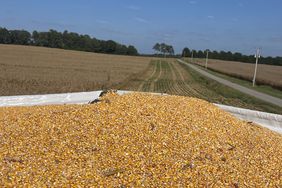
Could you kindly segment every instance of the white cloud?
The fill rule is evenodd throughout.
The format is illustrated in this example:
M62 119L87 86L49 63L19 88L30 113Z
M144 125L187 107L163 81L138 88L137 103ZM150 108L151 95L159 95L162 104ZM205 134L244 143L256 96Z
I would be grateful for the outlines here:
M216 18L215 17L211 15L210 15L208 16L207 17L207 18L212 19Z
M135 20L142 23L149 23L149 21L143 18L139 17L135 17L134 20Z
M234 22L238 22L240 20L237 18L232 18L232 20L230 21Z
M189 0L189 4L196 4L198 2L196 1L192 1L194 0L190 1Z
M165 33L164 36L167 37L171 37L172 35L168 33Z
M130 5L125 8L136 11L140 10L140 7L134 5Z
M104 20L96 20L97 23L104 24L109 24L111 22Z

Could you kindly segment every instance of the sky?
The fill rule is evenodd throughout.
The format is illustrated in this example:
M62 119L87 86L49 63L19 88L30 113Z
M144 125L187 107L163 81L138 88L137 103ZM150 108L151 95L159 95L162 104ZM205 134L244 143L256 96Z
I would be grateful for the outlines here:
M254 54L257 47L262 48L262 56L282 56L282 0L0 0L0 27L5 27L9 29L19 29L45 31L52 29L62 31L66 30L83 34L87 34L98 39L109 40L111 39L126 45L132 44L137 48L140 53L153 53L152 47L157 42L163 42L173 45L176 53L180 53L183 48L187 47L191 49L202 50L209 49L218 51L222 50L236 52L240 52L244 54Z

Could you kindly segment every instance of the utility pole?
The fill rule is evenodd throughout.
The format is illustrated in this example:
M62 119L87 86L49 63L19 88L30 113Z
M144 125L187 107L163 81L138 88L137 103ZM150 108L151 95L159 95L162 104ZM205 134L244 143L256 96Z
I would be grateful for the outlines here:
M260 52L261 54L260 49L259 47L256 51L255 57L256 59L255 70L253 80L253 88L255 86L255 82L256 78L257 70L258 61L261 55Z
M192 50L191 59L191 63L193 63L193 54L194 50Z
M206 61L205 67L207 70L208 64L208 60L209 50L207 50Z

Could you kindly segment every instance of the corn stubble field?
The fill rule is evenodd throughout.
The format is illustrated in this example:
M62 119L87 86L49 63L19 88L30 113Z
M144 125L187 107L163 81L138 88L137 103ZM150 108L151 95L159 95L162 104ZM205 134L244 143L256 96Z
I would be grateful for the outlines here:
M33 94L56 93L71 92L90 91L97 90L108 87L113 87L122 83L130 76L145 70L151 59L152 58L135 57L108 55L75 51L37 47L33 47L10 45L0 45L0 96L10 95Z
M228 61L209 59L208 67L212 70L232 76L243 79L247 80L252 81L253 77L255 64ZM257 80L256 78L256 80L258 84L270 85L276 88L282 89L282 66L269 65L263 64L258 64ZM205 59L199 59L195 58L193 62L201 66L205 66ZM190 61L190 58L186 58L184 59Z
M0 45L0 95L42 94L47 93L52 93L75 92L99 90L105 88L111 88L138 91L166 93L176 95L196 97L212 102L274 113L282 113L282 109L241 93L235 90L207 79L183 65L178 63L175 59L171 58L161 59L145 57L136 57L112 55L101 54L46 48L9 45Z
M174 95L188 96L203 99L211 102L216 103L263 111L265 111L280 114L282 113L282 108L274 105L272 105L254 98L228 87L220 84L215 81L207 79L196 72L190 69L186 66L178 62L174 59L167 59L165 60L152 60L147 70L138 75L134 78L130 79L131 80L121 87L121 89L150 92L166 93Z

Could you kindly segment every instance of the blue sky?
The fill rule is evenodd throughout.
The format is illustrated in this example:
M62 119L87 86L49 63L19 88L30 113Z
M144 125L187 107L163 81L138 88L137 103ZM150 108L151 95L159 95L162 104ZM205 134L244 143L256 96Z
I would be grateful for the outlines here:
M185 46L195 49L228 50L241 52L247 54L253 54L256 47L261 47L264 56L282 56L282 0L0 0L0 26L10 29L20 29L45 31L51 29L55 29L61 31L67 30L89 35L101 39L112 39L125 44L132 44L136 46L141 53L151 53L154 43L159 42L165 42L173 45L176 52L180 52Z

